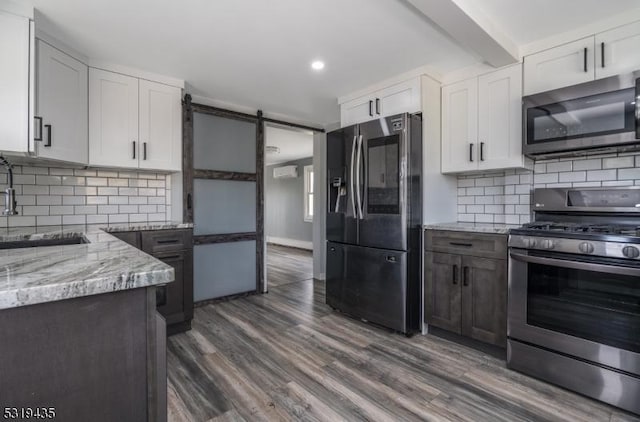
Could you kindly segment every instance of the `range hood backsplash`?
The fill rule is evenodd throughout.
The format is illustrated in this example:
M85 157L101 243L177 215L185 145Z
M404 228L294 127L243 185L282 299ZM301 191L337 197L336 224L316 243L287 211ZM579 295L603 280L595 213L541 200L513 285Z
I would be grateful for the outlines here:
M624 186L640 185L640 152L619 152L606 154L536 160L533 171L525 170L510 170L481 174L458 176L458 221L467 222L521 224L531 221L530 208L530 193L533 188L546 187L579 187Z

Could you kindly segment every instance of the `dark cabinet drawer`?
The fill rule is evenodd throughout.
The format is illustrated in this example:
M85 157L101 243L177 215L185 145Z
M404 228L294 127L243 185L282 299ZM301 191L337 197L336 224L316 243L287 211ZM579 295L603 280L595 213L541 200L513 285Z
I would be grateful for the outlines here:
M507 256L507 236L499 234L491 234L464 232L437 230L425 230L425 250L430 251L446 253L450 253L506 260Z
M192 236L190 228L183 230L168 230L146 231L141 232L141 249L146 252L153 255L169 251L183 250L192 247Z
M140 239L140 232L115 232L111 234L115 237L139 249L141 248Z

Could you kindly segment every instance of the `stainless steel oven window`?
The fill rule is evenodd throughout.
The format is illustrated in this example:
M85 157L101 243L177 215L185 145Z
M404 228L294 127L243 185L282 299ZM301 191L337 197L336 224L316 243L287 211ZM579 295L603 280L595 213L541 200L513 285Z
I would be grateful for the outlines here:
M638 270L632 267L627 274L624 267L611 267L611 272L603 272L603 262L595 263L588 260L581 262L572 261L571 265L556 264L558 260L542 254L538 256L530 252L528 256L534 259L541 258L538 262L529 262L527 266L526 321L528 325L592 341L598 343L633 352L640 353L640 278L634 273ZM595 267L598 271L591 270Z

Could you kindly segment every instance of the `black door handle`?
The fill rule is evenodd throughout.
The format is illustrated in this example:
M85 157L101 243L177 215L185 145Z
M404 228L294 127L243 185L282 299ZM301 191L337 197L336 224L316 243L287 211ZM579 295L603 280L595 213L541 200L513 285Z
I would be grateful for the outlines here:
M583 54L584 64L584 71L585 73L588 72L587 59L587 54L588 50L585 46Z
M449 242L449 244L453 246L468 247L472 247L473 245L472 243L454 242Z
M136 159L136 141L133 141L133 159Z
M480 142L480 161L484 161L484 142Z
M376 114L380 115L380 99L378 98L376 98Z
M190 193L188 194L187 195L187 209L192 209L192 194Z
M603 41L601 44L601 67L604 68L605 68L605 44Z
M143 142L143 160L146 160L147 158L147 142Z
M469 146L469 161L471 162L475 161L473 159L473 143L470 143Z
M458 269L457 265L453 265L453 270L452 268L453 273L452 276L453 280L452 281L453 285L457 285L458 283Z
M34 141L41 141L43 140L42 135L43 125L43 121L42 117L38 116L34 116L34 120L37 120L38 122L38 129L37 134L38 132L38 136L35 136L34 134Z
M44 125L44 126L47 131L47 140L45 144L43 145L46 147L51 147L52 145L52 127L49 123L49 125Z
M469 267L465 266L463 269L463 286L468 286L469 284L469 279L468 281L469 273Z
M372 118L373 116L373 101L371 100L369 100L369 114Z

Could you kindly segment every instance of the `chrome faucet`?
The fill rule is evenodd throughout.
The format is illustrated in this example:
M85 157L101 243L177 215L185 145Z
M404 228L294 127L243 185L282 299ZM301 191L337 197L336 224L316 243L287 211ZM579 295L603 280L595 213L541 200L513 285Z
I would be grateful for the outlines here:
M0 192L0 194L4 194L5 198L5 205L2 214L6 216L17 215L16 207L15 192L13 185L13 175L12 166L4 157L0 155L0 162L4 165L7 170L8 186L4 192Z

